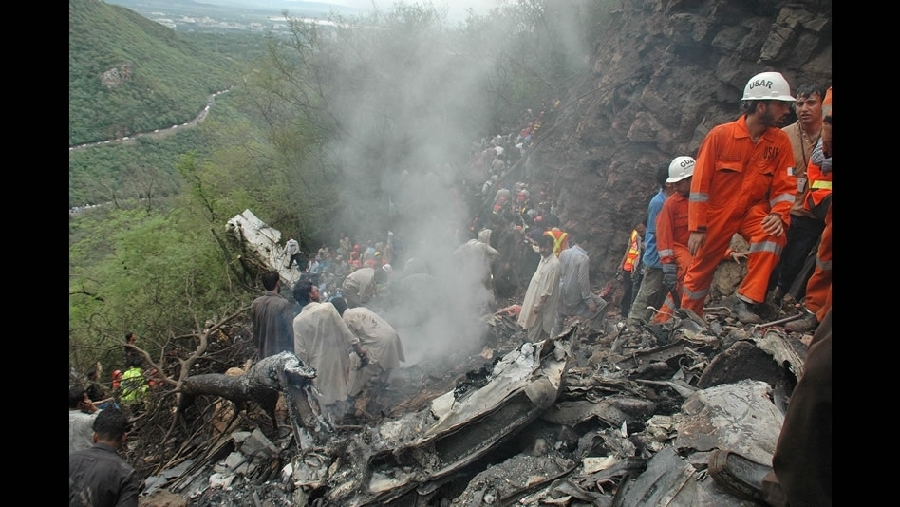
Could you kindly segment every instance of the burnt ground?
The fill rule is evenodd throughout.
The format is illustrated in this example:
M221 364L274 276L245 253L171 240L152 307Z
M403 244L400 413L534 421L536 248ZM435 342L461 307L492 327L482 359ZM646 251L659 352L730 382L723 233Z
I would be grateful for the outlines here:
M142 505L325 505L326 487L312 488L300 496L279 479L280 471L298 452L288 425L280 422L277 432L265 411L253 406L241 410L229 427L215 414L229 402L204 396L175 424L168 416L172 399L159 392L156 406L151 405L141 421L128 451L129 462L142 464L151 498L142 498ZM628 328L618 313L613 292L605 333L593 333L574 321L571 336L572 367L566 378L567 389L557 401L563 404L589 401L605 409L604 397L625 394L635 397L623 410L654 411L626 417L632 433L648 431L646 421L652 414L667 417L679 411L683 398L666 389L646 390L646 386L598 377L597 371L620 369L641 383L665 383L678 368L692 371L684 381L695 386L723 381L722 377L758 378L770 382L785 402L796 380L772 365L771 357L746 344L754 361L741 360L725 369L709 368L718 354L736 343L741 344L754 333L752 326L742 326L729 311L729 297L710 300L704 320L717 339L714 345L701 335L689 343L672 339L672 331L657 327ZM427 408L436 397L453 390L457 397L486 384L492 367L500 357L523 344L524 334L515 324L515 310L522 293L497 305L514 311L482 316L482 339L452 351L431 355L424 353L413 363L394 370L387 386L371 395L335 429L335 440ZM537 421L449 480L415 500L395 500L391 505L448 505L453 499L472 494L471 490L489 469L503 470L534 466L530 460L556 458L544 468L574 461L576 451L585 452L579 440L590 434L615 429L611 420L600 415L584 420L570 420L564 412L546 417L555 422ZM236 431L251 432L258 427L279 450L278 457L236 480L228 488L196 487L210 478L235 447L229 436ZM223 348L210 354L246 351L247 330L237 326L216 343ZM768 308L769 321L798 311L789 299L781 309ZM614 493L624 474L586 488ZM810 335L786 337L801 350ZM512 488L509 498L527 496L528 488ZM285 421L288 414L279 408L275 420ZM242 364L234 358L221 363ZM629 360L643 354L644 361ZM621 466L639 466L636 461Z

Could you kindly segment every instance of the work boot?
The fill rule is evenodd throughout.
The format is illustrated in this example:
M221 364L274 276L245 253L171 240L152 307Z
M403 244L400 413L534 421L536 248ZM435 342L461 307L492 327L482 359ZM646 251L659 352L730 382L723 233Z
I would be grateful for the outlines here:
M747 303L739 298L733 309L741 323L746 324L760 324L763 322L761 317L756 312L753 304Z
M789 322L785 326L785 330L791 332L807 332L815 330L818 325L816 314L808 310L804 310L805 314L800 319Z

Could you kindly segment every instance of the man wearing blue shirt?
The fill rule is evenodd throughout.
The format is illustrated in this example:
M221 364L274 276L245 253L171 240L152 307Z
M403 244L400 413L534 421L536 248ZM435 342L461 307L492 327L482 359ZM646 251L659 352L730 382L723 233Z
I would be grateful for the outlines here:
M644 276L637 294L629 311L627 321L629 325L638 325L649 322L652 316L648 306L659 309L665 298L662 281L662 266L657 248L656 233L656 219L667 197L674 192L673 184L666 183L669 171L668 166L661 166L655 175L660 186L660 190L650 201L648 205L647 224L645 236L645 251L642 258L644 269Z

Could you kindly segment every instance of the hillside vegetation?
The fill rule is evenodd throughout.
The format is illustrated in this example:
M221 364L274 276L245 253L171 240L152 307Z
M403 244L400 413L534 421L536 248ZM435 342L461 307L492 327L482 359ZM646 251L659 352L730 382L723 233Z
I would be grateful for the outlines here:
M131 10L94 0L69 0L69 145L118 138L140 132L145 132L183 122L196 116L203 107L209 94L229 87L235 80L233 62L223 55L188 41L176 32L149 20ZM106 72L109 80L104 84L103 77Z
M70 218L69 321L70 363L79 369L99 358L118 366L122 333L130 330L141 336L155 357L172 337L189 336L207 320L245 307L258 292L257 273L225 240L224 222L248 208L272 227L299 240L305 252L336 241L341 232L355 238L380 237L390 230L404 232L411 256L420 245L450 253L455 247L452 231L465 213L453 195L475 139L520 129L526 109L550 103L575 76L585 73L592 27L606 10L587 0L564 5L537 0L470 22L460 29L451 30L433 7L401 7L326 29L293 18L290 37L223 43L211 36L189 38L125 10L86 0L70 1L70 97L80 97L82 115L70 113L70 131L89 130L99 134L80 137L80 142L150 131L193 119L211 92L226 88L202 123L183 128L162 139L147 137L70 151L70 205L109 203ZM129 63L132 77L116 88L104 88L99 79L104 70ZM401 214L388 212L391 200L404 208ZM121 101L121 108L110 107L112 96ZM240 64L253 54L252 67Z

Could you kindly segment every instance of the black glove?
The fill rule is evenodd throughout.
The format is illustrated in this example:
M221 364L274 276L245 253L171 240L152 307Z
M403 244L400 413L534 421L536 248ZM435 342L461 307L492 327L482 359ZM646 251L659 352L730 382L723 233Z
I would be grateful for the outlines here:
M673 263L667 264L662 264L663 278L663 286L669 293L675 290L677 283L677 265Z

